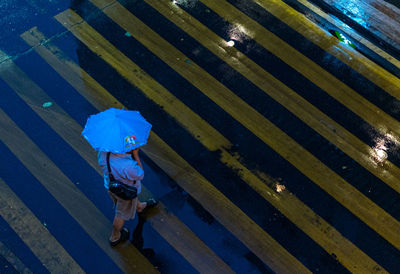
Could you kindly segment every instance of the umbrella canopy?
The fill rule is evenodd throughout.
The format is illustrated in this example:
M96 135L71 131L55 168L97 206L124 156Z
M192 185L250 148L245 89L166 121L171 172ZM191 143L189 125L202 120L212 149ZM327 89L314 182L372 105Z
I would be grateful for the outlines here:
M125 153L146 144L152 125L145 120L138 111L131 111L112 108L89 117L82 133L83 137L88 141L95 150L108 152L121 153Z

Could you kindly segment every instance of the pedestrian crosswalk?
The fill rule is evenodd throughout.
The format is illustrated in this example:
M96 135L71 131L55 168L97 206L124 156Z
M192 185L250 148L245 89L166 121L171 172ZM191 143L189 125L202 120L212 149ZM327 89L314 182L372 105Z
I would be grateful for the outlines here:
M107 239L111 223L68 178L24 133L21 129L19 129L5 113L1 112L1 120L2 132L7 134L2 134L1 140L20 160L25 166L43 185L84 229L92 238L97 244L101 248L125 270L129 272L140 271L148 272L151 267L144 258L136 259L142 255L133 247L128 245L120 252L115 252L104 239ZM68 271L75 272L74 266ZM41 241L45 241L46 237L40 237ZM50 268L49 271L60 272ZM122 258L119 253L126 254ZM54 259L53 263L59 261ZM1 216L5 219L5 214ZM130 263L135 260L135 264Z
M84 71L80 69L76 64L71 61L67 61L57 57L53 52L62 53L59 49L54 46L51 47L51 51L47 48L43 46L38 46L40 41L45 39L42 34L35 29L22 35L26 41L36 41L38 44L32 44L41 55L49 63L57 63L52 67L65 77L66 81L70 82L84 97L100 110L109 107L117 107L122 108L125 107L107 92L92 78ZM199 256L203 262L199 265L200 269L204 265L213 269L219 269L220 271L224 268L222 262L216 262L216 266L211 262L216 260L215 256L211 256L210 250L202 246L201 242L194 235L189 232L185 226L164 210L160 210L160 212L149 221L155 224L155 229L162 235L167 232L166 237L171 234L168 232L174 228L179 234L179 231L187 231L180 237L188 237L185 242L189 244L196 242L196 245L191 245L190 250L196 250L195 256ZM66 129L62 126L66 124L74 125L72 118L68 118L68 121L62 123L58 118L55 123L47 122L55 127L60 127L56 130L60 136L67 136L68 132L72 135L65 139L87 162L101 174L101 171L93 154L92 148L84 143L82 144L79 134L83 130L80 126L76 124L74 129ZM72 73L68 74L64 73L72 69L76 70L85 75L85 85L75 85L82 80L80 76ZM179 249L179 241L173 241L172 245ZM184 256L189 253L187 249L183 248L181 253ZM206 260L207 256L213 259L210 263ZM107 96L111 98L104 100L103 100L102 96ZM143 192L149 191L143 186ZM31 40L39 37L41 40ZM89 88L90 84L94 86L92 89ZM168 228L167 223L170 223L170 227ZM152 196L151 193L146 196Z
M150 158L167 172L175 181L188 183L175 175L181 173L182 170L186 170L189 174L184 174L184 177L188 177L194 187L195 182L200 182L206 180L194 170L190 173L191 167L186 163L167 146L166 146L164 142L153 133L152 132L149 142L148 148L144 148L145 153L149 150L154 150L154 153L149 152L148 154ZM206 187L204 191L214 193L211 195L204 195L210 200L206 201L198 200L206 208L213 204L213 209L208 211L223 216L223 219L219 219L221 223L227 222L234 223L235 219L243 219L243 221L235 225L239 228L244 225L250 222L241 212L232 205L231 206L231 211L225 214L225 216L220 213L214 211L219 211L218 209L226 207L229 203L218 191L214 189L206 181ZM260 257L265 257L265 261L269 259L269 257L262 254L271 250L267 244L274 246L275 245L274 241L253 223L253 226L247 227L243 227L240 231L253 231L252 235L258 235L258 237L250 240L248 244L255 247L249 249L256 253L260 253ZM290 261L291 257L290 255L279 254L280 256L276 258L278 259L286 258L285 263L281 262L282 268ZM218 198L224 201L224 206L214 207L219 204ZM237 232L232 232L239 238L244 237ZM166 153L165 150L170 151L167 156L162 157L162 153ZM279 248L279 245L273 248L274 252L278 252ZM94 44L93 48L102 49L102 48ZM183 188L191 194L192 192L188 190L188 186ZM197 190L193 189L194 193L199 191L200 183ZM235 231L237 228L231 228L232 224L229 228ZM261 243L257 242L262 239L265 239ZM107 55L103 52L101 52L102 56ZM184 114L186 112L181 111L180 114ZM294 269L300 269L297 267L291 267ZM234 214L231 217L229 213ZM209 130L209 134L213 131ZM174 156L172 160L170 156ZM92 36L96 34L91 33ZM158 150L154 149L158 147Z
M154 228L162 235L166 237L172 237L170 231L173 230L177 233L185 231L180 238L180 240L185 239L187 244L183 248L179 246L179 241L175 241L170 243L182 252L183 257L189 254L188 249L197 252L188 259L193 259L199 256L198 262L201 257L201 263L194 264L196 269L203 270L219 269L221 272L224 268L229 269L215 254L197 239L196 236L174 217L161 208L157 215L151 218L151 223L154 223ZM92 148L86 143L81 141L80 133L84 129L79 125L63 110L58 105L53 105L51 112L38 108L33 108L38 114L44 120L76 151L100 174L103 174L97 163L97 159ZM18 74L14 74L15 78L22 79L27 86L17 85L13 86L10 80L10 86L15 87L16 91L29 105L40 106L40 102L49 100L51 99L32 82L13 64L15 70ZM29 96L24 96L18 92L22 90L29 90ZM143 187L143 191L148 196L152 196L145 187ZM10 77L2 76L4 80L9 80ZM76 76L75 79L69 79L79 81ZM206 260L208 256L211 260ZM6 71L10 72L11 68ZM206 265L206 269L202 268ZM90 78L95 83L94 79Z
M334 17L329 15L309 1L305 0L298 0L298 2L311 10L316 14L317 14L335 26L339 28L339 30L345 33L349 33L352 38L358 41L365 46L373 51L398 68L400 68L400 62L395 58L369 41L358 34L354 31L347 25Z
M82 269L65 250L32 213L12 191L3 180L0 179L1 197L1 215L13 228L18 234L22 238L50 272L62 272L66 269L71 272L78 273L85 273Z
M0 254L6 261L6 265L7 266L2 269L7 269L8 267L13 268L19 272L19 273L30 274L32 273L16 255L8 248L7 247L4 243L0 242ZM9 263L12 266L8 266Z
M399 3L396 1L388 1L378 0L370 2L358 1L357 0L348 5L343 3L330 0L323 0L324 4L330 5L348 14L349 17L353 19L359 24L363 26L368 25L369 29L377 36L387 43L390 44L398 50L400 41L398 38L398 32L400 20L398 19L400 15L400 11L398 7ZM397 7L393 6L397 4Z
M15 113L0 105L0 141L66 211L110 263L110 269L128 273L178 273L180 268L205 273L228 273L245 271L224 253L230 250L217 248L185 218L181 217L162 202L148 218L151 229L163 243L186 263L171 269L160 269L129 242L114 250L107 241L111 225L110 215L101 211L105 206L94 196L105 195L95 152L80 135L83 121L70 109L84 105L82 117L111 107L140 109L154 126L148 144L143 150L146 158L206 210L241 247L254 255L263 267L253 271L284 273L336 272L373 273L394 272L400 257L400 217L395 211L400 190L398 145L399 131L397 111L389 106L397 105L400 92L400 79L358 51L340 42L315 23L283 1L228 1L148 0L132 3L107 0L89 0L83 10L76 6L54 15L59 33L48 34L36 25L19 36L32 50L17 58L0 51L0 79L42 122L64 143L83 164L80 171L90 173L98 182L76 182L63 166L68 160L58 161L27 130L28 126L15 121ZM49 271L74 273L91 272L84 260L66 247L63 240L44 225L10 187L9 179L0 178L0 214ZM76 103L36 82L29 69L20 59L30 60L33 55L59 76L60 87L66 83L82 103ZM352 31L353 37L397 67L400 61ZM295 44L300 40L324 54L325 61L319 61L303 46ZM306 0L298 1L334 24L340 24ZM112 86L97 74L97 70L113 71ZM79 44L76 57L66 50L65 41ZM365 85L356 79L366 80L376 95L376 100L363 89ZM323 108L331 103L347 111L332 115L332 109ZM297 35L278 34L276 22ZM143 188L143 196L156 196L157 189ZM352 119L364 123L358 128L342 121ZM334 68L333 63L352 72L347 76ZM328 155L347 160L346 164L337 163ZM97 69L85 62L86 58L97 61ZM303 80L293 86L291 78ZM327 151L327 156L321 155L318 150ZM120 93L119 86L129 88ZM263 19L257 17L257 12L264 15Z
M398 86L400 82L398 78L392 75L385 70L368 59L354 49L338 42L333 36L329 35L327 31L320 29L317 25L306 19L306 17L297 13L287 5L280 1L273 1L257 0L256 3L284 22L305 37L355 70L361 73L368 79L394 96L398 96ZM295 18L298 17L298 20L304 24L296 24L292 18ZM362 66L358 65L361 61ZM316 38L316 34L318 34L318 38Z

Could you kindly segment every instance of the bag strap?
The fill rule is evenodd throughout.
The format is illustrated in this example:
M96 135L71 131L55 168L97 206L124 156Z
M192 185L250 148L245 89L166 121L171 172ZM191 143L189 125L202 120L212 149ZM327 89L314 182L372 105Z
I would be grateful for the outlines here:
M109 160L110 158L110 152L107 152L107 165L109 176L111 182L114 181L115 181L115 179L111 171Z
M115 181L115 179L111 171L109 159L110 159L110 154L112 153L108 152L107 153L107 165L109 177L111 182L114 181ZM131 155L132 160L134 160L133 155ZM136 180L134 180L134 183L136 183Z

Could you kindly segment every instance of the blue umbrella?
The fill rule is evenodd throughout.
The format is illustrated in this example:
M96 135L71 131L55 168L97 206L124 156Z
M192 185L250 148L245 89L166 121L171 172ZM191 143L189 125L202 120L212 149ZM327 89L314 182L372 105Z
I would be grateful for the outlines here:
M125 153L146 144L152 125L145 120L138 111L131 111L112 108L89 117L82 133L83 137L88 141L95 150L108 152L121 153Z

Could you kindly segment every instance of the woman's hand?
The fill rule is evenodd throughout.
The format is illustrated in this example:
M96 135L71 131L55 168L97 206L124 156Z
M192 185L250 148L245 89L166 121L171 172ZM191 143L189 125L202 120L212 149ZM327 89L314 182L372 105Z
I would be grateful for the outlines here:
M139 166L143 169L143 167L139 157L139 148L137 148L133 150L132 153L132 154L134 158L137 162Z
M139 150L139 148L137 148L132 151L133 156L138 156Z

